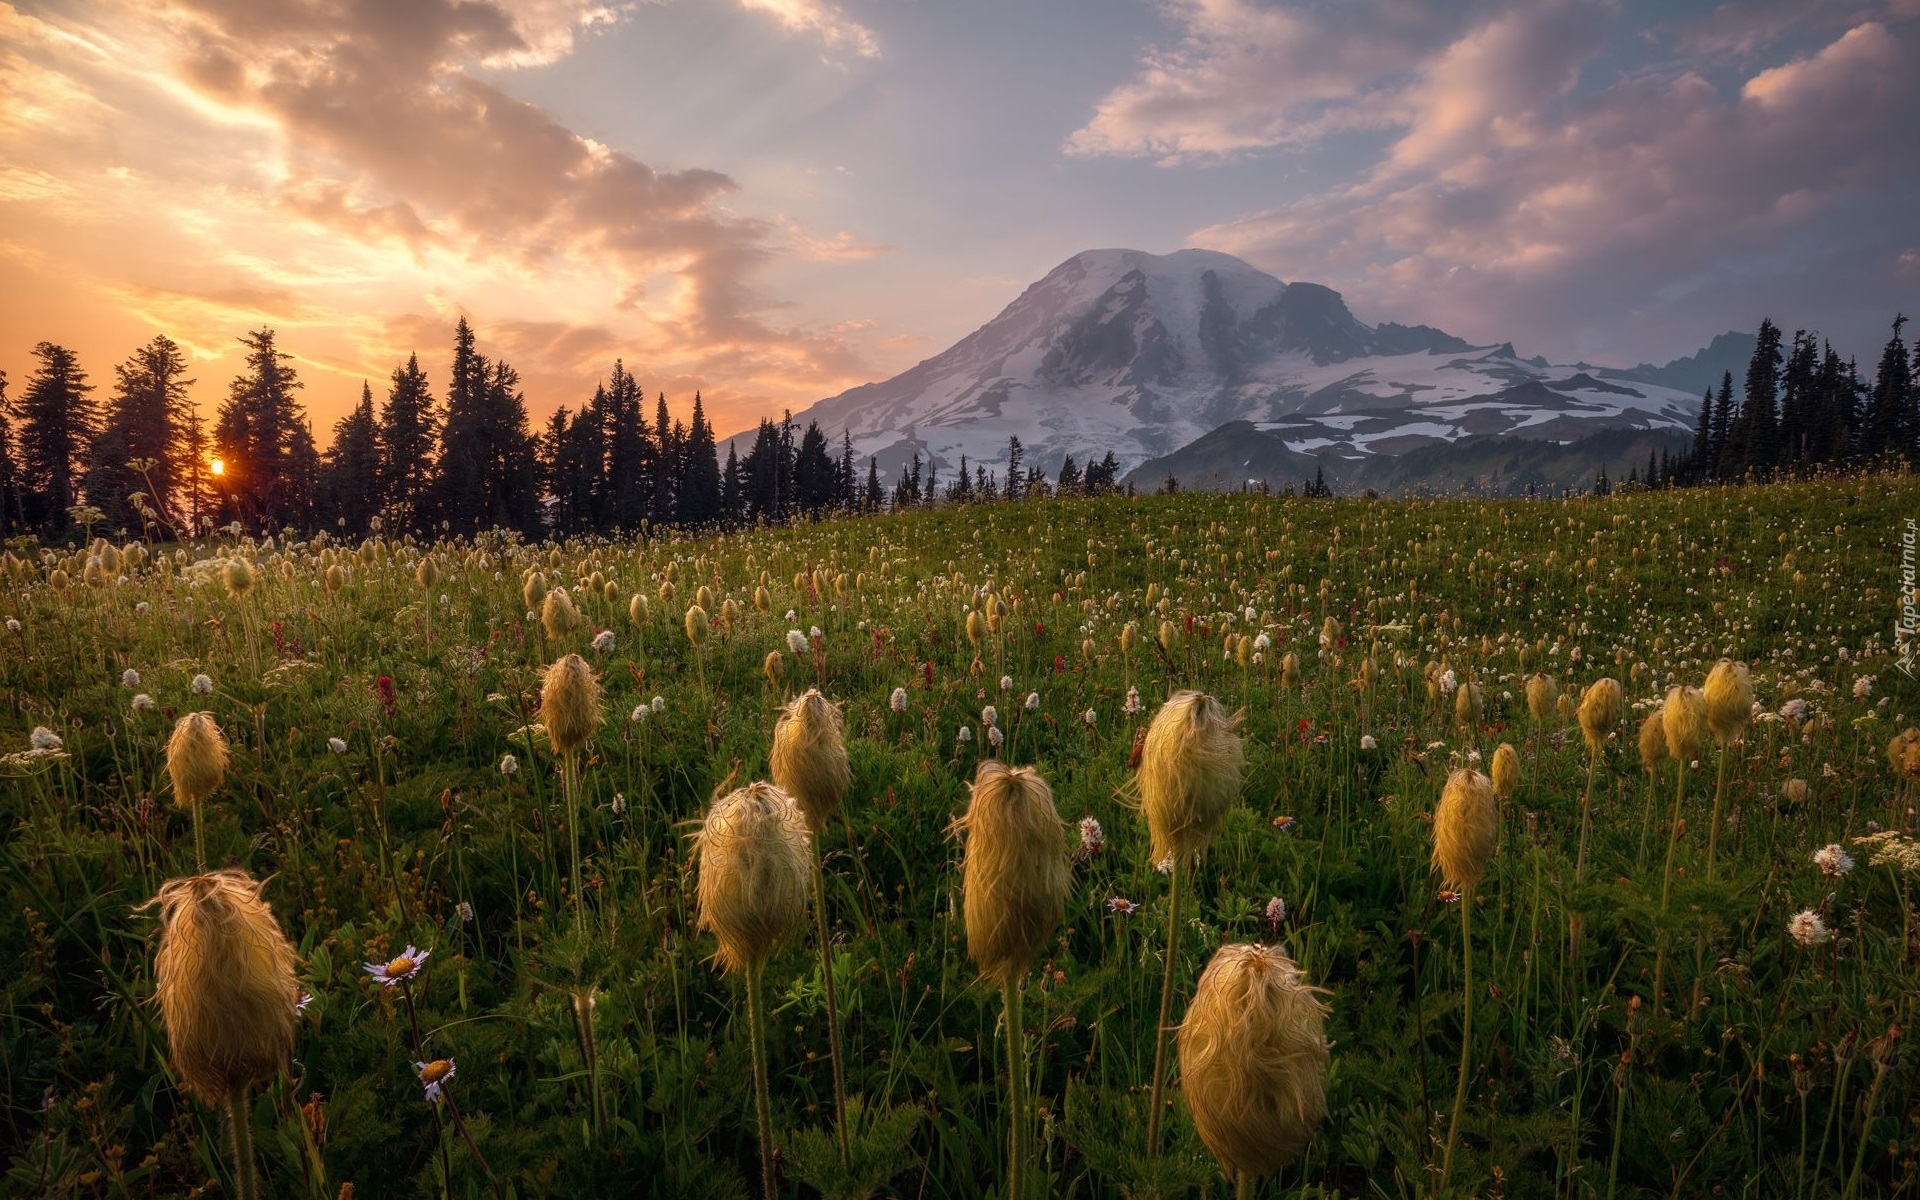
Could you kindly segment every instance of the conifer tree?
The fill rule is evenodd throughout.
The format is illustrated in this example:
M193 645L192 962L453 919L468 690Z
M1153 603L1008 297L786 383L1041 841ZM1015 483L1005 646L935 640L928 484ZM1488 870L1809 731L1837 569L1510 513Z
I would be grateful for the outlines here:
M375 486L376 497L396 530L422 532L430 524L435 449L439 439L439 419L429 380L419 364L417 354L410 354L407 362L392 372L389 392L378 418L377 440L381 467Z
M11 537L25 531L24 513L21 508L21 478L13 431L12 404L8 396L8 379L4 371L0 371L0 538Z
M308 521L319 459L296 392L304 386L290 365L292 356L277 349L274 330L264 327L239 339L246 348L246 371L231 382L228 399L222 404L214 432L214 453L224 466L216 489L225 518L273 529Z
M28 527L57 532L71 528L69 509L80 503L88 452L97 428L96 404L90 397L93 390L72 351L52 343L40 342L32 352L40 364L27 383L17 407L18 426L15 432L21 488L20 504Z
M349 536L363 536L380 510L378 484L382 469L379 442L379 424L370 387L365 381L360 402L334 425L332 443L321 459L321 523Z
M1900 313L1893 322L1893 334L1884 348L1867 405L1864 426L1865 451L1868 455L1893 454L1914 462L1916 425L1910 356L1901 334L1907 319Z
M149 507L165 515L183 516L176 484L185 471L187 390L194 381L185 379L186 361L179 347L165 336L157 336L115 367L117 380L97 436L91 444L87 479L88 503L101 510L111 527L141 530L143 521L128 498L137 491L147 495Z
M1731 372L1726 370L1715 404L1712 427L1712 444L1703 475L1707 478L1723 478L1727 473L1734 416Z
M678 520L684 525L703 526L715 522L721 515L722 486L713 429L705 417L701 394L696 390L690 427L684 448L682 469L678 492Z

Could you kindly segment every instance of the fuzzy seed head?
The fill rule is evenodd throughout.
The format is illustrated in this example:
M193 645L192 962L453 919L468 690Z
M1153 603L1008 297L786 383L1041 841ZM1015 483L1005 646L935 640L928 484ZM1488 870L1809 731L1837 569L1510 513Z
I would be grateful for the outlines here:
M1296 689L1300 687L1302 682L1298 656L1293 652L1287 652L1282 661L1281 681L1283 687L1290 689Z
M179 718L167 744L167 767L173 786L176 804L187 809L198 805L222 785L229 760L228 743L210 712L191 712Z
M582 619L565 588L556 587L546 593L542 602L541 613L541 623L549 639L558 641L580 627Z
M1920 729L1910 727L1891 740L1887 749L1888 762L1897 774L1910 779L1920 778Z
M252 590L255 580L255 576L252 566L246 559L237 557L228 561L223 571L223 581L228 594L236 599L244 597Z
M966 623L966 636L971 644L978 646L987 632L985 617L976 609L968 613Z
M1481 706L1481 691L1478 685L1470 681L1460 684L1455 693L1454 717L1456 727L1470 732L1478 725Z
M1520 766L1518 754L1512 744L1503 742L1496 750L1491 761L1490 776L1496 798L1502 803L1511 798L1517 786Z
M628 609L630 622L637 627L644 627L648 622L650 614L649 602L644 594L636 593L630 599Z
M1709 672L1703 690L1708 725L1716 741L1723 747L1742 739L1746 728L1751 719L1754 693L1747 664L1721 658Z
M1624 689L1618 681L1609 677L1595 681L1583 693L1577 713L1585 744L1590 754L1598 753L1617 723L1625 701Z
M966 813L955 825L963 832L962 901L969 954L985 977L999 985L1024 977L1036 956L1050 943L1063 916L1070 879L1066 832L1047 784L1032 767L1009 767L995 758L980 762Z
M1225 1168L1257 1178L1268 1177L1298 1159L1326 1115L1325 1076L1330 1050L1324 1031L1324 991L1308 985L1296 964L1278 947L1238 943L1221 947L1207 964L1177 1035L1182 1088L1201 1139Z
M1559 697L1559 688L1553 677L1542 673L1536 673L1528 678L1526 685L1526 697L1530 715L1536 722L1545 723L1551 721L1556 714Z
M423 590L431 590L436 587L442 576L438 565L433 556L429 555L422 558L416 568L415 575L416 585Z
M790 796L772 784L757 782L715 800L694 840L698 861L697 895L699 928L713 932L718 940L717 960L726 971L755 971L766 962L781 941L806 918L811 852L804 820Z
M1149 826L1152 862L1160 862L1172 856L1188 861L1204 850L1223 823L1228 810L1239 795L1244 758L1235 717L1229 716L1217 699L1197 691L1177 691L1154 716L1145 735L1136 782L1140 802Z
M690 643L697 648L703 645L710 631L710 620L708 612L703 606L696 604L687 610L684 617L685 632Z
M1663 711L1656 710L1649 713L1643 722L1639 734L1639 751L1643 768L1650 773L1669 756L1666 738Z
M324 574L324 588L329 592L338 592L346 583L346 573L344 567L336 563L327 568Z
M184 1087L207 1105L219 1105L249 1086L266 1079L292 1056L298 995L294 951L261 894L262 885L237 868L167 881L151 904L159 907L160 935L155 974L155 996L169 1041L169 1058Z
M535 570L528 573L523 584L522 595L525 611L540 611L548 593L548 580L543 572Z
M1445 887L1464 892L1472 889L1483 878L1498 842L1499 820L1493 784L1487 776L1470 769L1459 769L1451 773L1434 812L1432 866L1440 873Z
M776 785L789 794L799 808L809 829L817 835L839 808L852 781L840 710L814 688L788 702L776 722L770 756L770 772ZM772 653L770 661L782 658Z
M1672 688L1667 695L1662 711L1662 720L1669 755L1683 765L1697 759L1708 732L1706 702L1701 689L1683 685Z
M569 654L551 664L544 677L539 716L556 753L564 757L586 742L602 723L601 687L590 665L577 654Z

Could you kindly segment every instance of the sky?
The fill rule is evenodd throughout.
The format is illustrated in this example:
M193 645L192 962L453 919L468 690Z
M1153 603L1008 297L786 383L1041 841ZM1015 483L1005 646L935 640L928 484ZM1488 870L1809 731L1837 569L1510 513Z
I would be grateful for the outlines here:
M1362 320L1433 324L1476 343L1513 342L1522 354L1619 366L1666 361L1761 320L1818 331L1871 368L1896 310L1920 306L1920 0L1441 0L69 0L0 0L0 361L17 395L43 339L72 347L104 394L116 363L157 333L185 347L203 412L216 407L240 365L239 334L270 326L294 358L321 444L367 383L382 397L393 368L414 352L443 388L454 322L466 315L483 349L519 369L534 419L585 400L618 358L683 418L697 389L722 434L910 367L978 327L1056 264L1086 248L1232 252L1279 277L1336 287Z

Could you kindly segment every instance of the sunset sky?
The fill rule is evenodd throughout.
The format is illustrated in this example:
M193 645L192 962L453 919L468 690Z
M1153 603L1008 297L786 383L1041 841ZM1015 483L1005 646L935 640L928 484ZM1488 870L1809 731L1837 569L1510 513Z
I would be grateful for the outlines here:
M722 433L900 370L952 343L1073 252L1100 246L1224 249L1280 276L1339 288L1362 320L1420 322L1563 361L1664 361L1770 314L1787 329L1817 328L1870 370L1895 309L1920 307L1920 0L1755 0L1714 6L1648 2L1077 0L0 0L0 363L18 392L41 339L71 345L104 392L116 361L157 332L185 345L209 411L238 367L238 334L268 324L296 357L320 441L361 390L417 350L442 389L451 327L461 313L521 372L535 418L585 398L618 356L683 416L697 386Z

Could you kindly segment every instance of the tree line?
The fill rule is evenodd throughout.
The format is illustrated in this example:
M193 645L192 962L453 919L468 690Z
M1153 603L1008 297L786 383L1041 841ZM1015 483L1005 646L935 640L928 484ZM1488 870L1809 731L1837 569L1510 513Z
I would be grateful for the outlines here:
M1920 393L1916 393L1910 351L1903 339L1904 315L1897 315L1871 384L1864 380L1855 359L1843 360L1830 343L1809 331L1796 331L1789 345L1770 318L1762 321L1739 394L1731 371L1725 372L1718 388L1705 391L1691 444L1676 455L1663 451L1649 458L1644 476L1636 465L1628 483L1658 486L1686 486L1776 478L1883 462L1920 463Z
M687 423L671 417L663 392L647 417L643 387L621 360L576 411L562 406L537 432L530 422L518 374L508 362L481 354L465 318L455 328L452 363L443 400L413 354L393 370L382 400L368 383L321 453L300 395L303 384L271 328L243 335L244 363L208 429L190 395L189 365L179 345L159 335L115 367L115 382L103 402L71 349L43 341L32 352L38 364L15 402L0 371L0 537L31 535L58 541L99 527L182 539L235 521L250 529L324 529L358 536L373 529L462 534L503 527L531 536L632 533L656 526L708 526L933 505L1117 491L1118 464L1111 452L1082 468L1069 455L1054 480L1025 464L1019 439L1011 438L1005 478L963 458L944 489L934 463L915 454L888 488L872 456L860 465L844 430L837 449L815 422L797 431L791 415L762 420L744 457L730 440L723 465L699 392Z

